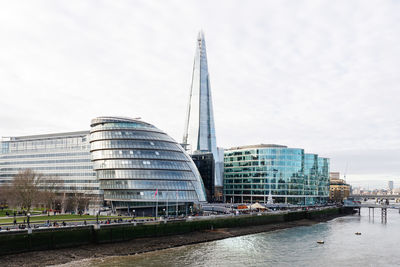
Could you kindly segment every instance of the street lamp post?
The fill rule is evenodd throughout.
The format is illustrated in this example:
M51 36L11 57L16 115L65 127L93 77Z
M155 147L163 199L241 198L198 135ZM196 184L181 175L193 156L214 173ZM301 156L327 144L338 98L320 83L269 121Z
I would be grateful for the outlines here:
M28 228L30 228L30 218L31 214L29 212L27 215L27 220Z

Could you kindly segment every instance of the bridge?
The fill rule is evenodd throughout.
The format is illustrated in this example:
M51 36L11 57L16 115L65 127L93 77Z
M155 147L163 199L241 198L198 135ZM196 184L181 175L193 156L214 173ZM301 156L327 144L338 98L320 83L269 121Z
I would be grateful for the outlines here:
M360 216L361 210L361 208L368 208L369 210L369 216L371 216L371 209L372 211L372 217L374 217L374 209L376 208L381 209L381 219L382 223L386 223L387 221L387 209L398 209L400 215L400 205L396 205L394 204L390 205L382 204L367 204L369 203L361 204L357 204L353 203L353 204L344 205L344 207L350 208L357 209Z
M372 199L370 198L376 199L374 198L383 199L395 199L399 198L400 200L400 195L393 195L395 194L387 195L377 195L371 194L365 195L357 194L353 194L348 197L350 197L360 199L358 198L363 198Z

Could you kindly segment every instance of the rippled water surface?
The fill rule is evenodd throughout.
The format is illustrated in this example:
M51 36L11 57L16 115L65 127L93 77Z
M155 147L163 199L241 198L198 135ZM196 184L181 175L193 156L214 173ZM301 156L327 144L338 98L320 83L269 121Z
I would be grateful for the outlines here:
M131 256L117 257L110 257L99 260L92 260L82 265L97 266L245 266L376 266L400 266L400 215L397 210L388 210L388 220L386 224L381 224L380 210L376 209L374 218L368 216L368 209L362 209L361 216L354 215L338 218L328 222L306 227L300 227L270 232L230 238L222 240L170 249ZM325 245L317 244L317 240L325 240ZM363 235L355 235L355 232L361 232Z

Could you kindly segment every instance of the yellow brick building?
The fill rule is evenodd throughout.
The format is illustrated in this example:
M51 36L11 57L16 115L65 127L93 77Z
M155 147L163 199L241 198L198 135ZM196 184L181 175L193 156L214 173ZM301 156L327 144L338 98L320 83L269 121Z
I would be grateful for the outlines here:
M341 173L337 172L331 172L330 175L330 192L329 197L331 201L340 202L341 202L345 199L350 195L350 185L346 184L345 180L339 178Z

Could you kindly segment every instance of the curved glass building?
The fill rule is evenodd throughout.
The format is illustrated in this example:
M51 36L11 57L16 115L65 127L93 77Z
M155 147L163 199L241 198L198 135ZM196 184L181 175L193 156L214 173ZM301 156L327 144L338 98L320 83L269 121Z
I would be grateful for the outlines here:
M90 150L93 163L93 167L100 182L100 187L104 192L104 200L110 203L114 210L126 210L130 212L136 212L136 215L147 215L157 213L176 213L178 208L182 213L194 205L206 201L204 186L199 173L191 158L178 143L165 133L151 124L135 119L116 117L99 117L92 120L90 134Z
M326 202L329 196L329 180L327 184L324 176L329 174L329 160L324 158L323 160L314 154L305 154L303 149L295 148L289 148L285 146L277 145L268 145L263 144L259 145L236 147L226 150L224 157L224 193L225 201L238 203L249 202L258 202L267 203L267 199L271 197L275 203L306 204L313 204Z

